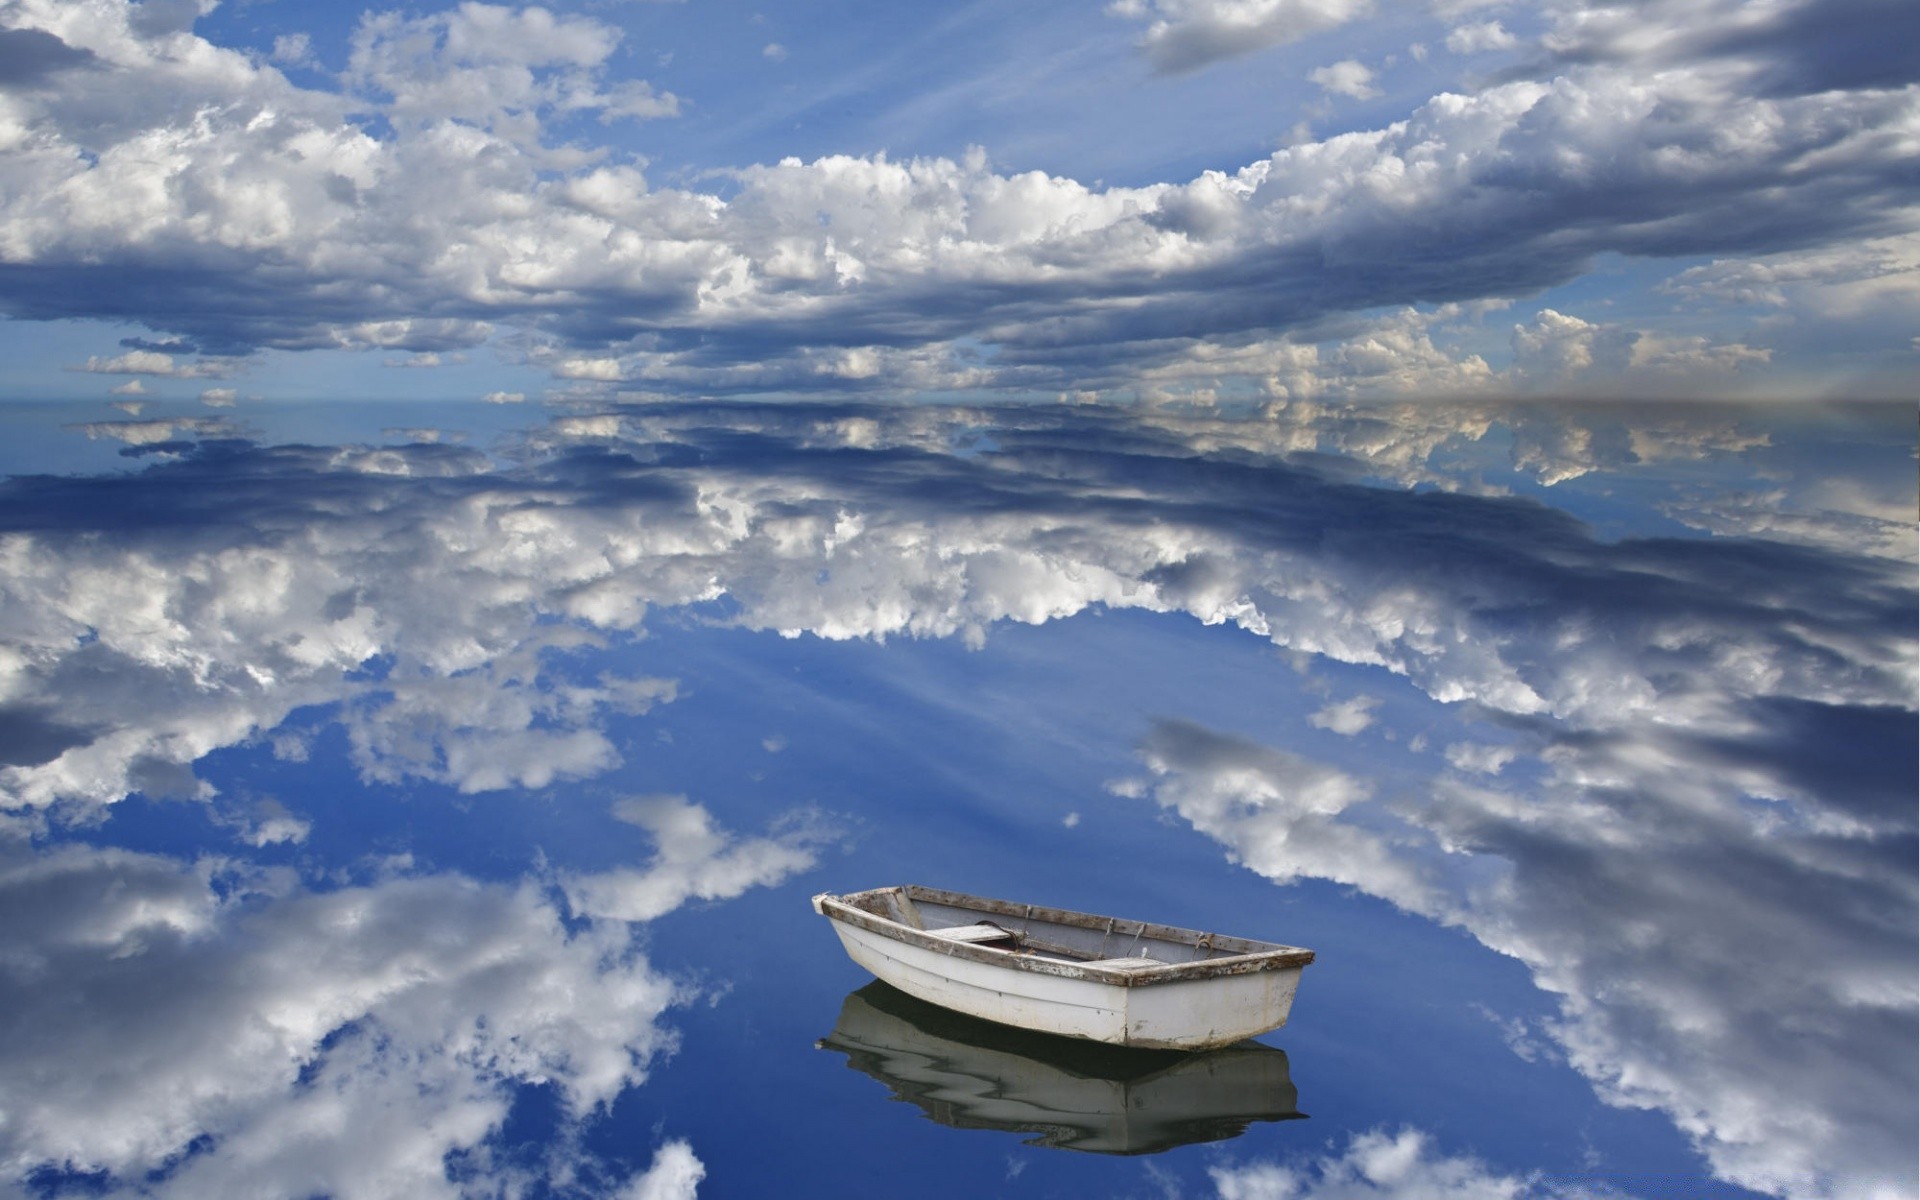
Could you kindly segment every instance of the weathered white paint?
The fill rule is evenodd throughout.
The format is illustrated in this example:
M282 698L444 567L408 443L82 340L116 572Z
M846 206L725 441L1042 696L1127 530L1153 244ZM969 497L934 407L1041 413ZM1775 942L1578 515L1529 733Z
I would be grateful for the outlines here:
M833 925L850 957L877 977L919 999L978 1017L1024 1028L1127 1045L1126 989L1083 979L1015 971L929 951L835 921Z
M1290 1013L1302 967L1314 956L1297 948L1156 926L914 888L814 897L814 908L828 917L851 958L882 980L922 1000L993 1022L1118 1045L1194 1050L1228 1045L1282 1026ZM969 944L982 912L1017 935L1019 950L991 943ZM1137 953L1106 957L1123 943ZM1077 941L1084 950L1058 950ZM1036 946L1055 947L1046 953L1032 953Z
M1178 1049L1194 1049L1225 1045L1280 1027L1288 1018L1302 969L1294 967L1268 971L1215 977L1127 989L1127 1044Z

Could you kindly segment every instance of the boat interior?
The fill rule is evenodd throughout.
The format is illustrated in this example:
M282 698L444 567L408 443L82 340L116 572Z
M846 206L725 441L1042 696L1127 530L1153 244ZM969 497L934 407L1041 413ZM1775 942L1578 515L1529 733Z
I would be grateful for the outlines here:
M1072 963L1096 963L1102 967L1143 969L1296 949L1278 944L906 885L876 889L838 897L842 902L877 917L948 940Z

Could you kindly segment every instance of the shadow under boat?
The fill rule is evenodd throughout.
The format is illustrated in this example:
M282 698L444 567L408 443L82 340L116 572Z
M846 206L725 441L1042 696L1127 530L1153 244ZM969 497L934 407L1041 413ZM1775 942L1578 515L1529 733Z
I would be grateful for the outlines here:
M1152 1154L1185 1144L1226 1140L1243 1134L1252 1122L1301 1118L1285 1052L1253 1041L1199 1053L1119 1047L1016 1029L943 1009L876 981L848 995L832 1033L815 1044L847 1055L848 1065L882 1082L900 1099L915 1104L932 1120L952 1127L1038 1134L1026 1144L1118 1155Z

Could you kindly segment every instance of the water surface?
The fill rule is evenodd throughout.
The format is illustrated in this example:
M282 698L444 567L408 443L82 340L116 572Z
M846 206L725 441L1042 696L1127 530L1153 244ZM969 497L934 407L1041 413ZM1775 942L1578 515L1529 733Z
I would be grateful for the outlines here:
M1902 1196L1915 1188L1914 433L1909 410L1301 405L1259 418L1047 408L666 405L555 415L525 429L430 441L416 413L401 433L327 445L265 408L216 427L105 423L67 431L26 416L0 492L0 1113L7 1186L25 1195L541 1195ZM811 893L911 881L1313 947L1292 1022L1232 1063L1120 1065L911 1011L871 988L806 902Z

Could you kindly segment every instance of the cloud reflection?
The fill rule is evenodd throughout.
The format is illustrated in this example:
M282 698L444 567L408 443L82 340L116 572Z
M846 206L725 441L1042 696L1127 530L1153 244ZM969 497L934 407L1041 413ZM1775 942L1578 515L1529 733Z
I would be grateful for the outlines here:
M283 873L73 845L33 853L14 843L0 847L0 1157L9 1177L87 1175L113 1189L167 1196L455 1196L510 1188L509 1177L545 1169L494 1156L492 1140L527 1089L548 1090L562 1112L562 1127L576 1127L646 1075L649 1062L673 1044L659 1020L680 992L632 949L623 926L591 926L571 932L536 886L490 887L449 873L389 879L327 891L311 891ZM655 1166L636 1195L689 1195L699 1167L683 1144Z
M828 638L987 637L992 626L1124 606L1233 626L1296 655L1384 669L1412 702L1449 707L1475 734L1423 750L1428 776L1414 788L1169 718L1145 739L1146 775L1121 790L1152 797L1273 879L1331 878L1458 927L1527 964L1562 1008L1547 1034L1611 1102L1660 1109L1697 1142L1723 1177L1776 1194L1862 1196L1910 1184L1914 1093L1913 620L1911 529L1851 547L1844 530L1883 527L1897 507L1818 461L1769 460L1764 520L1737 520L1757 482L1752 458L1779 448L1764 413L1661 416L1297 406L1242 423L1168 413L669 406L564 417L497 458L462 446L268 447L216 441L135 474L88 480L16 478L0 490L6 805L23 822L90 815L134 791L208 797L192 766L210 751L271 736L300 708L343 723L362 776L479 791L590 777L621 761L605 722L674 699L673 681L600 668L612 646L643 662L651 613L667 609L749 629ZM567 892L584 911L640 919L691 896L725 896L811 862L805 834L731 843L676 800L626 812L661 843L647 874L571 877ZM1780 537L1661 536L1601 536L1566 512L1501 491L1571 483L1592 475L1651 489L1647 508ZM1386 718L1353 703L1321 712L1327 730L1377 738ZM173 1153L178 1136L148 1133L138 1154ZM1503 477L1482 444L1498 437L1511 448Z
M1434 1151L1432 1137L1419 1130L1407 1129L1396 1132L1372 1131L1353 1138L1342 1153L1326 1155L1308 1164L1251 1163L1208 1170L1220 1200L1599 1200L1620 1195L1557 1184L1537 1178L1505 1175L1470 1157L1450 1156Z

